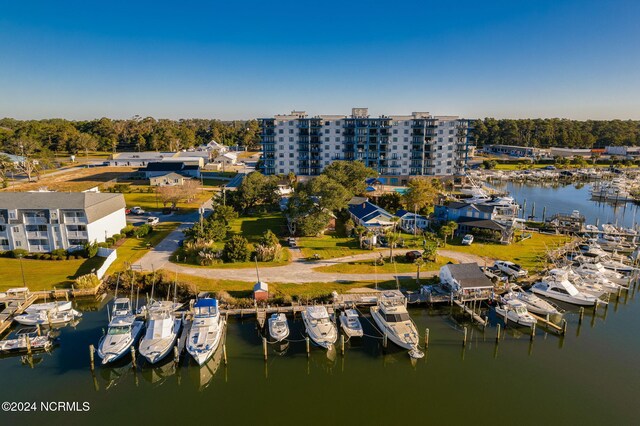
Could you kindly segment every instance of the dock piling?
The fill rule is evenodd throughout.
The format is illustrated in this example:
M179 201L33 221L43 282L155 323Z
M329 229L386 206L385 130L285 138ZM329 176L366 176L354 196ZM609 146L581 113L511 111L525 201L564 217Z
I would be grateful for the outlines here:
M90 364L90 368L92 372L95 369L94 358L95 349L93 344L89 345Z
M266 362L268 358L267 345L267 341L265 337L264 336L262 340L263 346L263 351L264 359Z
M134 346L131 346L130 351L131 351L132 363L132 368L135 369L137 368L136 361L136 352Z
M41 336L42 332L41 334L41 328L40 324L38 324L36 325L37 335L40 336Z
M580 307L579 310L579 324L581 324L583 320L584 312L584 307Z
M467 340L468 329L465 325L464 329L463 344L463 346L466 346Z
M563 319L562 322L562 335L566 335L567 323L566 319Z
M425 349L428 349L429 343L429 335L430 331L429 328L426 328L425 331Z
M387 336L386 332L383 336L383 347L386 348L387 348Z
M227 357L226 344L223 344L223 355L224 363L226 366L228 362L227 361Z
M501 329L499 322L496 327L496 343L498 343L500 338L500 327Z
M173 349L174 355L174 361L177 365L178 364L180 359L180 355L177 344L175 345Z
M345 351L345 339L343 333L341 336L341 353L344 357Z
M310 344L309 337L307 337L305 338L306 342L306 349L307 357L311 356L310 355Z
M536 331L536 324L533 324L531 328L531 333L530 340L533 341L535 337Z
M32 350L30 338L28 334L26 335L25 336L25 341L28 355L30 355L32 354Z

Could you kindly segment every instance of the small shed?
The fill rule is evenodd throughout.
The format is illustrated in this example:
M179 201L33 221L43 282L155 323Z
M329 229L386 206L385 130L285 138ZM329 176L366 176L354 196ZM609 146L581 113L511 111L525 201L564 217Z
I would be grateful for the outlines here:
M442 284L450 289L455 296L462 301L477 300L484 300L491 297L493 290L493 283L484 273L480 268L478 264L474 263L455 264L448 264L441 267L439 275Z
M254 300L257 301L266 301L269 297L268 284L261 281L258 281L254 286L253 290L254 292Z

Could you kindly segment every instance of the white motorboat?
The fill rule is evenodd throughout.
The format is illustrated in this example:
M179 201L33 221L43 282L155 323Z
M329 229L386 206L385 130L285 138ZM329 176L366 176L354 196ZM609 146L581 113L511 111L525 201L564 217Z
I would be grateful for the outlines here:
M528 311L536 314L547 315L556 315L561 313L555 306L543 299L542 299L534 294L527 292L517 291L515 292L509 292L502 296L506 300L518 300L525 304Z
M10 353L34 351L46 351L52 348L53 344L51 336L48 334L40 335L35 327L21 328L6 340L0 340L0 353Z
M370 308L371 315L379 328L392 342L401 347L413 351L418 351L419 337L416 327L409 315L406 305L406 298L398 291L384 291L379 298L376 306Z
M106 364L118 360L129 352L131 346L135 345L143 329L143 322L137 319L132 310L131 303L129 298L116 298L112 311L112 317L108 326L107 334L103 336L99 343L97 352L102 360L102 364Z
M621 262L614 260L607 256L597 256L584 254L576 256L572 259L580 264L599 263L605 268L619 273L626 274L630 273L636 270L633 266L627 265Z
M338 335L336 326L332 321L325 306L308 306L302 313L302 318L306 328L307 333L312 341L319 346L330 350L335 343Z
M71 322L81 317L81 313L73 309L62 311L58 311L54 310L42 310L31 313L25 313L14 317L14 320L20 324L30 326L38 325L47 326L61 326Z
M505 318L505 321L511 321L517 324L528 327L533 327L538 321L529 313L525 304L518 299L512 298L514 299L505 299L501 305L496 306L495 310L497 314Z
M61 312L68 311L72 309L72 301L54 301L43 303L33 304L26 308L25 312L31 314L35 314L41 312L54 311Z
M593 306L601 301L596 296L579 291L567 278L567 272L559 269L555 269L550 271L548 275L541 281L536 283L531 287L531 291L539 295L569 303L582 306Z
M591 291L587 291L586 289L597 290L607 293L617 293L620 289L621 286L611 281L599 274L585 274L581 275L571 268L568 268L567 270L569 279L578 289L595 294ZM580 287L584 285L584 288Z
M341 327L345 334L349 337L362 337L364 334L363 329L361 323L359 319L358 312L354 309L347 309L340 313L340 321Z
M212 355L216 350L221 342L225 327L225 321L219 312L217 299L205 297L197 300L194 305L194 312L192 326L189 332L187 340L187 350L201 367Z
M271 315L268 321L268 328L271 338L275 340L276 342L280 342L285 339L289 336L289 328L286 316L284 313L275 313Z
M572 269L579 275L585 277L601 277L610 281L616 284L624 286L628 286L629 279L622 274L605 268L602 264L598 263L583 263L576 266Z
M172 351L179 334L182 324L182 318L175 318L175 306L173 302L163 301L153 301L147 310L148 316L146 332L139 344L139 353L148 361L152 364L159 361Z

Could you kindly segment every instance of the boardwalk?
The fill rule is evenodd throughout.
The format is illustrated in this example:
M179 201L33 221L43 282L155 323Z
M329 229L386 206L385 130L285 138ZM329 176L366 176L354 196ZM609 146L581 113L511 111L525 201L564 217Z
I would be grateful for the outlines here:
M14 296L9 295L1 301L7 306L0 312L0 335L2 335L10 326L15 316L21 314L33 303L40 297L37 294L29 293L28 292L23 294Z

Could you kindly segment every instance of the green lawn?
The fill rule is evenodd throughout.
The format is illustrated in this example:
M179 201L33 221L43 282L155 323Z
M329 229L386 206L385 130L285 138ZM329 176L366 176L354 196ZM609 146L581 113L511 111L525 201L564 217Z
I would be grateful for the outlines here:
M322 259L326 259L342 257L371 252L372 251L359 248L358 239L341 236L335 233L330 233L316 237L305 237L297 238L297 244L300 248L304 257L311 257L317 253Z
M91 259L63 260L56 261L52 260L42 260L22 259L22 265L26 285L32 291L53 289L54 286L58 288L69 288L76 277L89 273L94 269L98 269L104 260L103 258L95 257ZM19 259L0 258L0 292L10 288L19 287L23 287L22 273Z
M149 186L131 185L131 190L143 190L144 192L132 192L123 194L125 199L126 206L130 208L136 206L138 206L148 211L156 211L162 209L163 207L162 201L156 195L154 191L150 193L146 191ZM184 211L187 210L196 210L203 203L212 197L211 191L201 191L196 198L196 199L189 203L178 203L177 208Z
M381 266L374 266L373 260L349 262L315 268L316 271L321 272L355 273L360 274L373 274L378 273L382 274L391 273L413 273L417 272L417 266L415 263L401 262L397 261L393 263L385 260L385 264ZM430 271L439 270L440 267L450 262L457 263L452 259L442 256L438 256L436 262L427 262L421 267L421 271ZM397 256L401 258L404 256Z
M169 233L176 229L179 224L176 222L163 222L156 226L153 232L142 238L138 239L134 237L127 238L121 245L117 247L117 258L109 268L107 272L111 274L117 271L125 269L128 265L134 263L145 255L148 251L147 244L149 244L153 247L167 237Z
M225 185L230 182L229 181L229 180L213 178L204 178L203 181L203 185L206 187L220 187Z
M460 243L460 238L456 238L452 243L448 243L444 249L473 254L483 257L511 261L519 264L530 271L540 269L544 267L544 257L547 249L557 248L559 244L567 242L570 238L560 235L560 236L539 234L534 232L532 238L507 245L492 243L485 243L475 242L469 246L462 246Z

